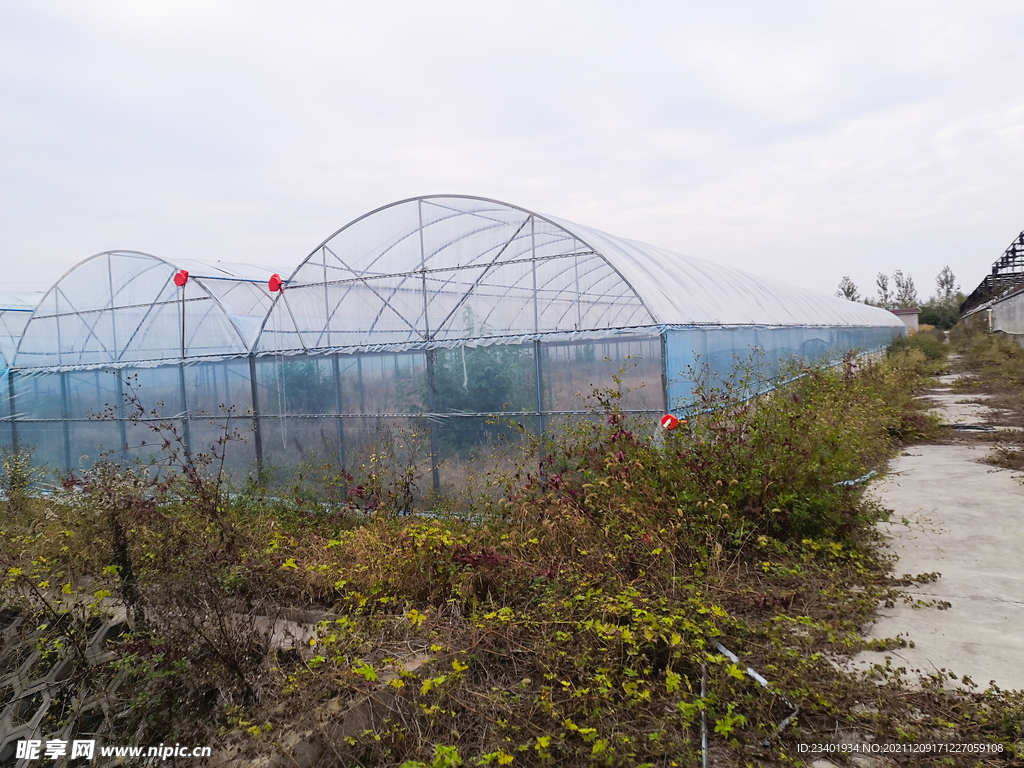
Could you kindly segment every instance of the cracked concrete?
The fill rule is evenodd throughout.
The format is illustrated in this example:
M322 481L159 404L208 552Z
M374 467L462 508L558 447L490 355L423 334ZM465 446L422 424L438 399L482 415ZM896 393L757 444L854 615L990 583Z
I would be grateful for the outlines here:
M974 378L971 374L956 373L935 377L939 385L926 391L919 397L935 406L928 410L929 414L937 416L946 424L998 425L1002 417L1008 414L1002 409L990 407L986 402L992 398L991 394L958 392L952 387L958 380ZM1001 430L1019 431L1021 427L1009 426L997 426Z
M910 592L912 602L881 609L870 635L877 638L902 637L914 643L913 648L859 654L853 661L857 668L883 662L890 656L893 666L930 673L942 669L966 676L984 689L992 682L1004 689L1024 689L1024 487L1012 473L981 462L992 448L976 444L914 446L890 463L889 473L869 490L885 507L892 510L891 522L882 526L899 561L894 566L896 574L942 573L941 577L929 583L914 584ZM998 419L998 414L982 404L955 402L980 396L948 395L941 391L928 394L947 423L978 423Z

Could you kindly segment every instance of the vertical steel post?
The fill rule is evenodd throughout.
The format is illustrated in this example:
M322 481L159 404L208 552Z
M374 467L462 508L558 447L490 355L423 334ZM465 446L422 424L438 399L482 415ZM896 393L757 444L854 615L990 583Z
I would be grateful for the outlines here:
M204 376L208 376L210 380L210 385L212 389L212 401L215 411L214 416L219 409L218 404L217 363L210 363L205 365L204 366Z
M545 429L543 394L543 376L541 355L542 349L539 337L539 302L537 280L537 271L535 233L535 219L531 216L530 222L531 228L531 256L534 326L535 339L534 344L536 395L538 418L538 432L543 433Z
M432 420L430 431L431 457L431 467L433 487L435 491L440 491L439 471L437 461L437 457L439 449L439 443L437 435L436 424L439 423L436 417L437 411L434 377L435 349L427 349L426 354L426 368L428 388L428 405Z
M661 369L662 389L664 397L664 411L668 414L671 410L671 406L668 389L668 374L667 369L668 363L667 340L667 330L662 330L660 336L661 358Z
M190 416L187 398L185 368L183 360L178 366L179 372L179 387L183 411L182 422L184 448L186 455L190 454L191 446L190 423Z
M343 410L343 405L340 366L337 352L332 357L332 364L335 387L337 437L339 446L338 451L340 465L344 470L345 462L344 439Z
M543 378L541 354L542 354L542 347L539 339L535 339L533 343L535 360L536 396L538 416L538 431L543 433L545 426L543 394Z
M181 336L180 345L181 359L184 360L186 348L186 316L185 289L187 282L181 286Z
M70 417L69 397L67 377L67 372L61 372L60 374L62 409L64 449L65 468L69 473L72 471L71 460L70 427L69 421Z
M186 354L186 314L185 293L187 281L181 287L181 342L180 346L181 356L181 361L179 365L179 383L183 417L182 424L185 455L190 455L191 438L190 433L190 417L188 405L184 365Z
M439 423L437 418L434 376L435 351L431 348L426 350L426 368L428 388L428 404L432 422L430 426L431 464L433 487L436 493L440 489L439 473L437 459L439 448L439 442L436 428ZM421 279L423 306L424 340L430 343L431 339L428 310L429 306L426 281L425 248L423 230L422 200L417 201L419 225L419 239L421 254Z
M127 459L127 440L125 418L124 390L122 372L120 368L114 368L116 383L115 395L117 403L115 411L121 442L121 455L123 461ZM112 254L108 252L106 260L108 278L109 300L109 308L113 316L115 295L113 283ZM112 349L114 356L113 362L115 363L120 360L120 355L117 336L117 324L112 318L111 328L112 332Z
M127 460L127 453L128 449L125 410L125 401L122 371L120 368L115 368L117 408L115 412L119 428L119 432L121 445L121 456L122 460Z
M331 348L331 320L332 314L330 308L327 265L327 249L325 245L320 251L323 270L323 279L325 306L324 307L325 312L324 314L326 325L326 347Z
M358 383L360 406L360 413L364 415L366 414L365 400L365 393L363 377L362 355L357 353L357 365Z
M250 385L253 419L254 438L257 468L258 474L262 475L264 463L263 448L261 428L255 358L255 354L250 354L248 358Z
M550 371L547 375L547 395L548 397L547 402L554 410L555 406L555 401L553 389L553 380L554 376Z
M14 380L15 374L13 369L8 369L8 391L12 444L12 448L16 454L19 449L19 438L16 417L17 419L16 405L15 384Z
M224 361L222 365L223 369L223 384L225 395L225 405L229 407L232 405L232 399L230 383L230 365L229 361Z
M64 447L65 468L67 472L71 472L70 426L69 422L70 414L66 372L60 372ZM59 303L59 291L54 291L55 322L57 341L57 361L58 365L62 364L61 355L62 346L61 335Z

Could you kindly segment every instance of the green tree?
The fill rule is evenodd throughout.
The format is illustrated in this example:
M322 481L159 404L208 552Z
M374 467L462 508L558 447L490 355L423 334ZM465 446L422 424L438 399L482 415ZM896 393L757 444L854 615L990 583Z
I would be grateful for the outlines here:
M917 306L920 302L912 276L908 275L905 276L901 270L894 271L893 279L896 288L896 292L893 300L895 307L912 307Z
M287 359L282 363L275 386L283 387L283 393L279 393L280 406L290 413L313 414L323 414L332 412L334 397L334 383L333 376L321 370L316 359L300 359Z
M947 264L940 272L936 278L937 300L944 302L950 302L954 301L959 290L960 286L956 284L956 279L950 267Z
M435 400L439 412L484 413L509 410L520 410L529 399L529 407L533 407L531 392L534 387L531 350L521 346L502 345L476 348L463 347L437 352L434 366Z
M960 291L954 274L948 264L940 272L935 279L936 295L923 305L919 321L944 330L950 329L958 323L960 319L959 307L965 297Z
M844 298L848 300L856 302L860 301L860 297L858 289L849 276L844 276L840 282L837 290L835 294L838 297Z
M889 276L884 273L879 272L876 278L876 284L878 292L878 300L876 303L877 306L889 309L893 308L893 298L889 284Z

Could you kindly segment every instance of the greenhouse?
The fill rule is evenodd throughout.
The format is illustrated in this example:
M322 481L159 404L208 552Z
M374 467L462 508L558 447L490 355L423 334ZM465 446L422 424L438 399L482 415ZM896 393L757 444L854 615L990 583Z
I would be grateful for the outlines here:
M284 278L256 266L172 262L138 252L114 251L88 258L64 275L39 301L26 324L6 326L3 352L8 388L2 405L0 443L35 446L37 460L72 471L103 455L144 460L153 450L152 423L170 424L186 445L198 450L234 427L246 435L232 445L231 465L240 470L260 466L288 467L317 456L345 464L346 453L367 445L385 423L429 435L430 483L438 490L458 484L457 460L494 441L510 419L530 430L544 430L558 420L590 413L583 397L595 387L622 386L624 409L657 420L667 409L683 415L693 407L693 371L705 367L719 376L756 348L763 374L770 379L780 361L837 359L849 350L876 351L905 330L901 320L884 310L808 291L503 203L474 197L432 196L401 201L364 215L335 232ZM625 365L626 377L620 386L613 378Z

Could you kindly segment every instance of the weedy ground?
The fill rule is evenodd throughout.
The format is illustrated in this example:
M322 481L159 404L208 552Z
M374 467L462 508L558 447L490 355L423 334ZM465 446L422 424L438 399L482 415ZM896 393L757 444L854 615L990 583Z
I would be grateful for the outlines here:
M893 579L875 524L887 514L864 498L862 478L904 445L939 434L913 394L946 365L947 346L936 335L916 334L877 360L790 371L790 382L761 397L742 366L730 381L701 380L696 415L672 432L651 433L650 426L625 416L618 405L629 376L591 399L594 417L509 441L472 494L470 509L434 498L428 512L408 514L415 468L403 467L393 433L348 472L334 472L286 491L252 484L233 493L215 468L231 440L214 445L203 460L183 453L172 430L161 472L100 463L47 498L30 495L31 468L17 452L6 454L8 513L0 539L7 611L39 617L41 649L81 660L63 686L103 692L117 717L107 725L111 742L230 744L244 766L264 754L345 766L699 766L704 728L714 765L802 765L813 760L798 745L839 741L982 742L1003 745L998 756L901 754L903 765L1009 764L1024 759L1024 694L1010 691L951 688L952 673L920 678L890 667L852 674L841 662L859 649L897 647L906 640L865 641L864 632L878 603L902 600L908 582ZM83 626L112 599L126 604L131 626L101 665L84 663ZM279 616L283 607L313 610L321 617L309 642L291 650L272 647L265 618ZM983 340L969 340L961 360L1014 392L1017 360ZM745 672L749 665L769 681L764 689ZM69 722L82 715L71 705L62 715Z
M998 410L997 422L1001 426L1024 427L1024 348L1001 334L975 334L959 338L960 353L954 361L953 369L970 375L955 382L955 388L968 398L973 394L986 394L984 404ZM996 434L985 433L974 436L975 441L997 444L988 461L993 465L1016 471L1024 471L1024 431L1001 431Z
M953 339L958 344L960 353L957 358L953 369L972 374L955 382L956 389L968 394L984 392L992 397L985 403L1006 412L999 418L1003 425L1024 427L1024 348L1002 334L977 334Z

